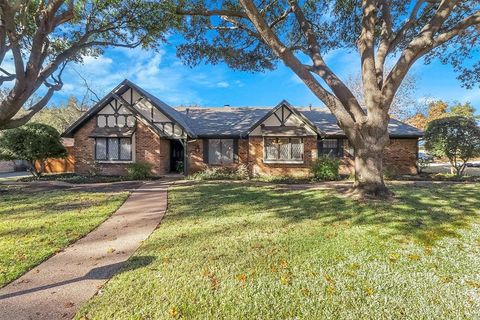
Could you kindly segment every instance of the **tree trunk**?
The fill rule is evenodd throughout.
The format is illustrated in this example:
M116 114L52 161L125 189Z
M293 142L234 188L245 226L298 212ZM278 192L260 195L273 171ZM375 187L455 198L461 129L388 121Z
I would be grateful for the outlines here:
M355 147L355 181L352 192L355 197L362 199L374 199L378 198L383 199L391 197L393 194L385 185L383 177L383 152L384 146L377 144L370 143Z

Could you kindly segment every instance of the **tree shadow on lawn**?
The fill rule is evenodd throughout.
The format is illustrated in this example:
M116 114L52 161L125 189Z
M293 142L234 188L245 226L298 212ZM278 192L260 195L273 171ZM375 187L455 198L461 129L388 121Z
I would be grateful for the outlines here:
M0 295L0 300L7 299L13 297L32 293L78 282L86 280L107 280L116 274L130 271L150 265L156 258L152 256L135 256L126 261L124 261L99 267L93 268L83 276L45 285Z
M398 198L393 202L379 202L361 203L340 196L333 191L313 190L284 192L273 187L253 187L247 184L209 183L179 188L178 203L181 207L177 214L167 215L167 219L179 219L218 218L239 214L233 210L224 212L231 205L247 209L253 214L266 211L285 221L285 224L294 224L309 220L316 220L327 226L337 224L372 226L383 229L382 236L389 238L400 236L411 238L427 245L432 245L435 241L445 237L457 237L461 229L468 228L479 214L480 194L473 186L461 186L409 187L394 187ZM222 216L218 216L219 210Z

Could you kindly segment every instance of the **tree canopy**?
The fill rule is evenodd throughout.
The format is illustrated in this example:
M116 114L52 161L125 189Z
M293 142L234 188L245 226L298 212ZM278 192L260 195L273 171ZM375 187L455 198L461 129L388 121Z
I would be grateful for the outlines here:
M442 117L429 123L425 132L425 148L435 156L448 158L457 175L462 175L466 166L467 161L476 156L480 155L480 129L472 118L460 116Z
M426 111L416 113L416 114L406 120L407 123L413 126L422 130L425 130L428 124L433 121L438 119L447 117L452 116L461 116L473 119L479 118L474 114L475 110L470 102L462 103L457 102L451 105L441 100L431 101L433 102L428 103Z
M67 152L61 142L60 135L56 129L46 124L34 123L29 123L21 127L7 130L0 132L0 159L5 160L25 160L29 162L30 166L30 170L34 176L39 176L43 173L45 162L47 158L59 158L67 156ZM35 166L35 161L40 161L40 166L39 170Z
M480 62L476 58L479 48L480 3L476 0L418 0L402 1L380 0L237 0L214 1L198 0L185 1L178 0L176 13L185 17L182 28L186 42L178 47L178 55L191 66L204 61L215 64L223 61L233 69L259 71L274 69L280 60L297 75L318 99L322 101L334 115L355 151L355 188L359 193L377 196L390 195L383 181L382 153L389 140L388 128L390 107L394 98L414 63L422 58L427 63L435 59L451 64L458 73L458 78L464 86L471 87L480 82ZM339 49L359 52L364 108L346 84L328 64L325 58L326 54Z
M63 84L61 75L67 63L73 61L81 63L85 56L99 56L106 47L124 47L131 48L139 46L154 49L165 40L165 32L171 27L177 25L178 19L172 14L173 10L169 1L140 0L27 0L16 1L10 0L1 0L0 6L0 86L8 88L8 93L0 102L0 129L13 128L25 123L47 104L54 92L60 90ZM35 93L40 96L25 114L18 115L19 111ZM13 70L7 70L10 57L13 61Z

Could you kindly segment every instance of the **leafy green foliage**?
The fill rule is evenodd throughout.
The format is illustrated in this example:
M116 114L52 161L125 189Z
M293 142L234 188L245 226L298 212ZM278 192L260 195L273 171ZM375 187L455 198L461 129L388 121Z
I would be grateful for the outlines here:
M63 133L68 127L84 113L79 109L77 99L73 96L68 98L67 104L57 105L52 105L48 107L43 109L34 115L31 121L34 122L46 124L51 126L55 128L58 132Z
M4 131L0 134L0 159L7 160L27 160L30 164L32 175L39 176L43 173L44 163L47 158L59 158L64 157L68 154L61 142L60 135L56 129L48 125L37 123L30 123L21 127ZM41 163L39 170L35 168L35 160Z
M102 294L94 297L78 313L76 319L105 319L114 315L118 319L285 319L476 319L480 317L480 309L475 299L478 285L480 227L478 223L480 202L479 185L436 185L432 187L393 187L397 200L393 202L358 203L331 191L268 186L260 187L246 183L238 184L209 182L172 187L169 191L169 208L161 226L147 239L123 269L103 287ZM143 257L154 257L149 265L135 268L137 261Z
M61 76L66 64L73 61L82 63L86 57L101 55L107 47L133 48L138 47L156 50L166 41L166 34L168 30L179 26L179 18L175 16L172 1L136 0L85 0L57 1L53 3L44 0L40 1L1 1L0 8L2 15L2 29L0 29L0 65L4 71L6 61L5 56L12 54L15 71L11 74L6 72L7 77L0 77L0 82L17 81L15 85L8 86L8 99L0 98L0 128L5 129L17 127L28 122L34 114L46 106L55 91L61 90L63 83ZM47 89L42 97L37 100L29 110L20 116L21 109L35 93L40 93L42 87ZM24 72L29 77L21 77Z
M457 103L450 105L447 102L440 100L429 102L424 111L418 112L406 120L406 124L407 123L413 126L422 130L425 130L427 126L431 121L442 118L452 116L461 116L469 118L479 118L475 114L475 110L470 102L462 103Z
M467 103L455 103L457 104L451 106L450 108L450 112L452 115L463 116L469 118L475 118L476 116L474 115L475 111L475 109L471 103L469 102L465 102Z
M425 148L433 155L439 157L447 157L455 170L457 175L462 175L464 171L467 161L473 157L480 155L480 129L473 119L460 116L448 117L435 120L429 123L424 137L425 141Z
M151 163L144 161L138 161L128 165L127 170L127 174L130 179L137 180L143 180L149 178L151 175L151 171L153 166Z
M183 21L182 31L187 42L179 46L178 55L191 66L204 62L215 64L223 62L230 67L238 70L257 71L270 70L275 68L279 59L262 39L251 22L243 15L245 11L237 1L231 0L219 2L203 0L193 0L189 1L177 1L181 13L196 12L192 15L187 14ZM320 53L324 55L338 49L358 49L358 40L362 31L362 1L352 0L318 1L309 0L298 2L312 28L319 45ZM451 63L459 73L459 78L465 86L472 86L478 83L480 63L476 63L475 55L478 51L478 38L476 32L467 32L454 39L451 44L440 46L428 54L426 63L440 57L442 63ZM284 0L267 2L259 0L252 1L265 20L285 46L302 55L308 51L307 41L300 31L300 27L291 10L291 2ZM436 5L428 6L424 5L416 20L407 31L391 49L393 54L402 51L436 13ZM399 30L405 23L416 1L390 1L388 5L390 12L388 20L393 30ZM456 25L467 16L474 14L479 8L477 0L465 0L458 4L438 32L443 32ZM382 15L379 3L377 14L375 41L379 42L386 18ZM201 12L224 10L238 14L226 17L219 14L210 16L201 14ZM453 47L458 50L449 50Z
M0 287L17 278L52 255L88 233L102 222L120 206L127 197L127 193L113 193L107 194L98 192L70 191L51 191L33 192L29 189L24 189L0 187L0 235Z
M317 158L311 165L311 171L314 180L319 181L339 180L339 167L340 163L338 159L334 157L326 155L322 155Z
M249 178L249 174L247 166L242 165L235 167L217 167L213 166L205 168L205 169L195 173L191 177L192 179L199 180L243 180Z
M47 174L37 178L25 177L18 179L18 181L25 182L29 182L34 180L45 181L60 181L69 183L74 184L84 184L105 183L125 181L130 181L129 176L97 175L93 175L89 174L85 175L74 173L61 173L59 174Z

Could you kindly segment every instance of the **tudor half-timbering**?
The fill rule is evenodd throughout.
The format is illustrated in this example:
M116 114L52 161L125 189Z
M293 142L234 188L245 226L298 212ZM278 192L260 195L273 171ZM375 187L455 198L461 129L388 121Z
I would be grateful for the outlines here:
M210 166L231 166L246 165L251 175L308 175L311 162L321 154L329 154L340 158L343 173L353 172L353 151L333 115L327 109L313 108L296 108L283 101L274 108L255 108L251 107L237 108L226 107L214 108L173 108L126 79L88 112L72 125L63 135L75 138L74 153L76 161L76 171L80 173L96 172L115 175L124 174L129 163L145 160L153 165L152 173L158 176L184 168L184 173L190 174ZM398 173L416 173L417 145L422 133L416 129L393 119L389 126L391 141L385 152L384 160L387 167Z

